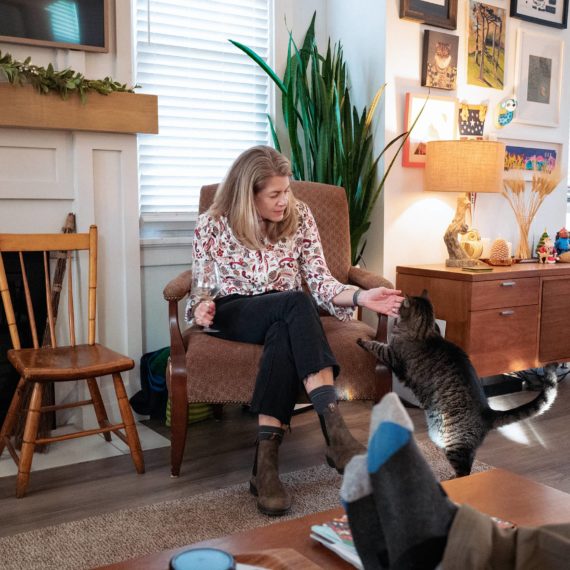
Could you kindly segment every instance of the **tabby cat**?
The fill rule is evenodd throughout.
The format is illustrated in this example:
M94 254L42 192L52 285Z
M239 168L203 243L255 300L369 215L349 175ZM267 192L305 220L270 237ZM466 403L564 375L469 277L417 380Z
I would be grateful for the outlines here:
M389 344L359 339L358 343L391 368L405 386L411 389L426 413L429 435L436 445L442 448L458 477L468 475L471 471L476 451L490 430L540 414L551 406L557 394L556 363L545 366L542 391L534 400L510 410L501 411L490 409L478 377L466 353L459 347L440 336L435 320L433 307L425 290L420 297L407 297L402 304Z

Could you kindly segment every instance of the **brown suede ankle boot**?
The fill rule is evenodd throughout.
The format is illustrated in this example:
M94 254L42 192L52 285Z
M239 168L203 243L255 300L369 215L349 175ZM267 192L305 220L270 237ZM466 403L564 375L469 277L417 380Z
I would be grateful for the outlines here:
M326 455L326 459L328 464L342 474L346 465L354 455L362 454L366 452L366 448L354 438L348 429L341 414L337 404L329 404L328 408L319 417L321 423L321 427L327 444Z
M250 492L257 497L257 507L261 513L272 516L280 516L286 514L290 509L292 501L291 497L279 479L278 466L278 449L282 439L282 435L274 433L268 438L258 440L252 476L250 480Z

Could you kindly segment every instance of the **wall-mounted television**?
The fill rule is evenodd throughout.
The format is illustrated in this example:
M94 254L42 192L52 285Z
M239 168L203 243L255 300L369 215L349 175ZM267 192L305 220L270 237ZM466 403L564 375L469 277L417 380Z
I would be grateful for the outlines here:
M109 0L0 0L0 42L12 43L100 52L108 52L109 48L108 30Z

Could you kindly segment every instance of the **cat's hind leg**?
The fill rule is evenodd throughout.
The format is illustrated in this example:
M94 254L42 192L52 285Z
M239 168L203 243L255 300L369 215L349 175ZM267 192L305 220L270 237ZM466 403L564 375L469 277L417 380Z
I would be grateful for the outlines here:
M464 445L459 444L453 445L454 444L445 447L445 454L449 462L455 471L456 473L456 477L460 477L470 475L475 456L475 450Z

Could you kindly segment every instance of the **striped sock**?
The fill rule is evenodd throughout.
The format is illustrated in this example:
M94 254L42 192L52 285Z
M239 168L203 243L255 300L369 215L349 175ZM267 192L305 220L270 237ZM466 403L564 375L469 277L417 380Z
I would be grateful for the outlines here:
M376 507L388 550L391 568L435 568L442 559L447 540L447 535L457 509L448 498L418 448L413 437L413 424L396 393L390 393L373 409L368 454L368 468Z
M350 527L356 549L365 569L370 570L384 570L389 568L388 554L372 491L372 487L367 468L367 455L356 455L349 462L345 468L340 494L343 505L347 514Z

